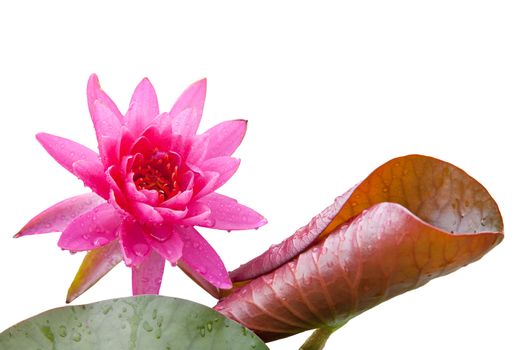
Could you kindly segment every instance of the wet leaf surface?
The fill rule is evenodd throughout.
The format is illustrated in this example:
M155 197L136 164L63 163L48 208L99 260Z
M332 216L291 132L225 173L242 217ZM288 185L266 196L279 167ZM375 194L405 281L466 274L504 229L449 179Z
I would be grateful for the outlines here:
M445 275L479 259L503 239L503 222L497 206L485 188L462 170L450 164L430 157L411 155L389 161L377 169L362 182L337 199L335 203L292 236L230 274L237 287L233 293L220 301L215 309L253 330L266 341L278 339L310 329L323 327L338 328L351 318L384 301L425 284L432 279Z
M35 349L45 350L122 349L131 350L135 349L164 350L209 349L222 350L239 349L268 349L266 345L249 330L205 306L186 300L150 295L109 300L87 305L64 307L48 311L20 323L0 333L0 349L6 350Z

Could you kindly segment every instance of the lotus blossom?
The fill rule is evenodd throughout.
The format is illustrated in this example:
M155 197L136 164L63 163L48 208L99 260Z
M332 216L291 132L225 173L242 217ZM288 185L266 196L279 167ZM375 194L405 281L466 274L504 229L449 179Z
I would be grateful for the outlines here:
M215 309L252 330L266 341L276 340L310 329L317 329L301 349L321 349L331 333L359 314L391 298L424 285L433 279L450 273L479 259L503 240L503 223L497 204L483 186L459 168L434 158L418 155L410 155L391 160L375 170L363 181L336 199L334 203L287 239L230 273L236 288L225 292Z
M232 120L223 122L196 136L202 113L206 91L206 80L198 81L186 89L168 113L160 113L155 90L147 78L141 81L134 92L127 112L124 116L107 94L101 89L97 76L93 74L88 81L87 92L88 105L98 141L99 154L69 139L43 133L38 134L37 139L51 156L61 165L83 181L94 192L76 196L60 202L45 210L27 223L15 237L51 232L62 232L58 244L61 248L73 252L89 250L69 290L67 301L71 301L90 287L123 259L126 265L132 268L133 294L158 294L166 260L179 267L199 284L211 292L220 289L231 288L231 281L219 256L193 226L197 226L225 230L257 229L267 221L255 211L226 196L214 192L236 172L240 161L231 156L243 139L247 124L246 120Z

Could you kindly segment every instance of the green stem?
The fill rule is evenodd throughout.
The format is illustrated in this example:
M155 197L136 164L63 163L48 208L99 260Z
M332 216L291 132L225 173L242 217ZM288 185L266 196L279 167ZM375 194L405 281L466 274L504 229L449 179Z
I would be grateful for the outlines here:
M323 328L316 329L300 348L299 350L319 350L323 349L329 337L337 328L331 328L325 327Z

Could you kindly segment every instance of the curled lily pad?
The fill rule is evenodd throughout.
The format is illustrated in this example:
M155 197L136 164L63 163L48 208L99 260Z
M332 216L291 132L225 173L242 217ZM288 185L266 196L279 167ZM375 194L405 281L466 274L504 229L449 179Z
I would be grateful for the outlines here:
M231 273L236 288L234 292L220 300L215 309L253 330L265 341L279 339L310 329L332 330L338 328L353 317L380 303L405 292L422 286L434 278L445 275L479 259L503 239L503 222L496 203L483 186L459 168L437 159L418 155L411 155L392 160L379 167L362 182L340 197L329 207L289 238Z
M122 349L175 350L204 349L227 350L234 349L269 349L266 345L249 330L207 307L190 301L153 295L108 300L87 305L64 307L48 311L20 323L0 333L0 349L5 350L35 349L48 350L70 350L99 349L118 350Z

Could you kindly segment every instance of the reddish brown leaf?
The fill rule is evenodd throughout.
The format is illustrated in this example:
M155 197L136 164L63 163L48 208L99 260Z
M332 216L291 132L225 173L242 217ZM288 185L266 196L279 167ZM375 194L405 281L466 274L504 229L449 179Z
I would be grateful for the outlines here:
M413 155L395 159L378 168L361 183L341 197L330 207L290 238L232 273L237 282L252 278L217 304L216 309L253 330L266 341L278 339L309 329L323 327L338 327L360 313L390 298L423 285L433 278L445 275L480 258L503 239L503 224L497 205L484 188L466 173L450 164L428 157Z

